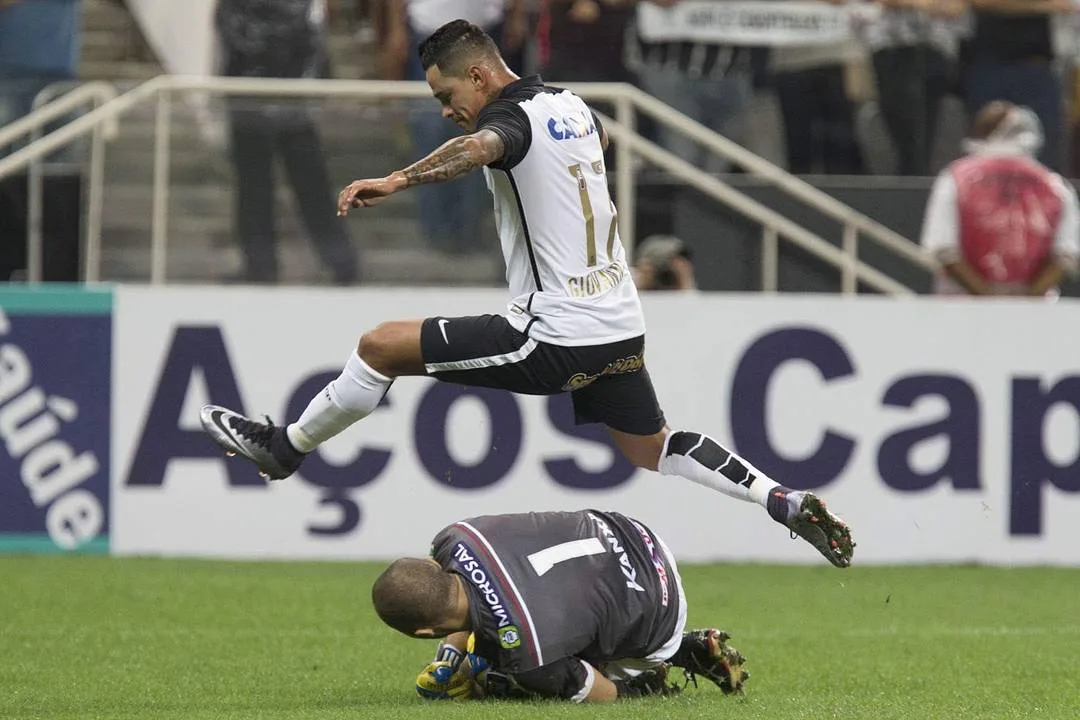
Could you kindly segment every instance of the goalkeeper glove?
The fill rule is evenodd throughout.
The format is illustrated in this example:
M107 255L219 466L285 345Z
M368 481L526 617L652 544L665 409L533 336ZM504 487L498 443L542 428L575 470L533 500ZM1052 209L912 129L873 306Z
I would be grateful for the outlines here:
M466 662L466 654L451 645L440 644L435 660L427 665L416 677L416 688L419 695L427 699L443 699L464 700L471 699L475 694L472 663Z

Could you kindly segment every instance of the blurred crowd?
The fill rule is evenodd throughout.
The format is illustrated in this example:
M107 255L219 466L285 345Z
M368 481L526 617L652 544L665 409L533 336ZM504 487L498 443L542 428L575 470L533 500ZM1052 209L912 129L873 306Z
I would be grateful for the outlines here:
M1077 128L1076 94L1064 89L1074 82L1078 8L1075 0L828 0L817 13L775 0L776 13L765 14L763 3L732 0L390 0L386 3L360 3L380 45L380 71L385 79L423 77L410 49L416 40L453 17L464 16L488 28L519 73L540 72L548 82L630 82L728 138L744 143L754 91L772 90L780 110L786 168L792 172L857 175L868 171L855 118L859 104L871 99L892 146L896 175L928 176L940 169L927 211L921 242L944 263L938 291L978 294L1052 294L1065 273L1075 272L1077 249L1076 193L1053 172L1080 175L1077 163L1067 161L1070 122ZM648 237L637 253L637 280L643 289L693 289L693 264L678 237ZM934 167L933 155L943 102L950 94L962 102L970 129L968 147L956 147L952 156L971 155L942 168ZM472 231L465 222L467 188L440 188L448 194L420 207L428 219L429 237L450 237L455 227ZM653 138L684 159L714 172L730 169L683 136L659 130ZM434 147L452 131L432 118L414 120L414 141L421 147Z
M381 78L419 80L425 77L415 49L419 41L450 19L465 18L485 28L499 42L510 67L521 75L539 72L547 82L629 82L741 145L760 118L750 112L755 95L770 93L779 109L784 166L796 174L860 175L869 171L858 118L869 107L877 114L896 160L891 175L932 176L963 153L957 146L945 160L933 158L943 102L951 96L963 104L971 128L979 112L996 102L1023 109L1040 132L1038 146L1028 153L1048 172L1080 175L1080 0L570 0L218 0L213 23L221 46L221 74L248 77L333 77L328 41L330 13L347 13L359 44L372 44ZM236 234L246 262L240 280L272 283L280 278L275 243L275 158L295 191L298 207L315 251L334 281L350 285L361 277L358 261L341 220L323 211L333 193L318 129L304 106L289 111L229 102L230 152L236 175ZM51 83L77 77L80 0L0 0L0 126L26 113L38 92ZM449 183L425 185L418 194L418 217L427 244L449 254L469 254L484 244L480 225L488 222L488 200L481 177L477 173ZM639 269L639 280L692 289L692 264L676 238L660 238L655 256ZM457 132L430 101L417 101L407 117L414 155L434 148ZM716 173L734 169L684 137L640 122L642 132L687 161ZM1045 197L1064 197L1068 209L1073 200L1056 190Z
M414 78L416 70L409 43L450 17L469 17L495 33L518 72L539 71L548 82L628 81L737 142L747 133L747 112L754 90L773 89L782 115L786 168L796 173L858 174L867 171L856 127L857 104L872 98L893 146L897 175L929 175L942 100L951 94L964 102L969 118L993 100L1004 100L1033 109L1047 137L1039 158L1050 167L1080 176L1080 167L1066 160L1070 128L1078 113L1066 110L1073 97L1075 43L1079 18L1076 0L821 0L822 12L808 15L803 11L762 16L763 3L718 0L360 0L357 11L372 24L379 42L381 74L387 78ZM698 147L680 137L659 132L659 141L682 157L715 170ZM729 6L726 18L715 14L711 24L693 16L712 5ZM799 22L837 25L829 32L785 31ZM732 7L740 8L747 33L739 25Z
M19 118L31 111L36 96L50 84L72 80L76 77L79 53L80 21L79 10L80 0L44 0L33 2L22 0L0 0L0 127ZM4 156L6 148L0 148L0 157Z

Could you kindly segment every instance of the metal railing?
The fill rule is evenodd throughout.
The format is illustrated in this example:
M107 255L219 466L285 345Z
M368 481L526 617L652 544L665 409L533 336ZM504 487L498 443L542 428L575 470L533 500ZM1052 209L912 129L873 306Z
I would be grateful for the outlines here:
M99 81L78 85L64 91L66 84L59 84L45 88L35 97L33 113L0 128L0 149L25 138L31 141L25 150L37 145L46 124L62 119L86 105L99 109L120 95L113 85ZM115 117L93 127L91 131L91 145L88 187L86 202L87 224L84 244L86 259L84 277L88 282L97 280L96 271L100 264L101 226L103 199L105 141L116 135ZM12 157L0 161L0 179L24 165L28 167L27 260L27 277L30 282L40 282L43 275L43 251L42 218L44 205L42 164L47 153L33 153L24 161L10 163L13 169L5 172L2 168ZM90 268L95 269L95 277L90 277ZM11 157L20 155L20 150ZM61 91L60 97L53 99Z
M699 143L729 161L740 166L750 174L761 178L795 198L813 207L826 216L838 221L843 227L841 246L844 256L849 259L839 266L842 273L842 292L848 293L856 292L859 235L863 234L877 245L920 268L932 273L938 269L939 264L932 256L910 240L761 157L713 131L635 87L629 86L628 91L635 108L674 130ZM824 260L833 262L819 253L806 247L811 252ZM744 206L731 205L742 212ZM766 256L770 253L766 239Z
M196 91L227 95L288 97L431 99L431 90L425 83L406 81L332 80L315 81L303 79L275 80L223 77L162 76L149 82L161 80L163 84L157 90L157 105L154 156L151 246L151 283L165 282L166 266L169 153L169 132L172 112L171 93ZM629 207L626 220L620 212L620 233L628 252L632 252L634 190L632 156L629 148L617 148L616 189L616 207ZM580 86L583 97L615 104L617 122L633 128L633 107L625 92L629 86L618 83L592 83Z
M778 282L778 242L782 237L840 270L843 293L856 293L859 282L881 292L894 295L912 295L912 290L858 259L860 239L865 239L927 271L937 270L937 261L909 240L632 86L619 83L584 83L566 85L587 100L608 102L615 107L615 117L603 121L616 142L616 202L620 210L620 233L630 254L634 240L634 157L635 153L762 225L762 289L775 292ZM194 91L251 96L350 98L430 98L430 89L422 82L351 80L279 80L161 75L108 102L0 161L0 179L90 132L96 139L91 148L91 166L101 167L103 152L100 129L147 100L156 99L151 238L151 283L163 283L167 278L168 213L173 93ZM635 133L634 112L639 110L839 222L844 227L838 247ZM101 219L99 212L88 216L86 280L99 278ZM26 129L38 128L66 112L55 108L66 96L0 131L0 145L13 128ZM91 172L91 185L100 185L100 177ZM30 272L30 281L40 280L40 267L37 276Z
M771 292L776 290L778 269L778 241L781 237L851 275L853 288L857 281L886 294L902 296L915 295L911 289L881 272L857 260L851 255L772 209L749 197L670 152L636 134L615 121L600 116L608 132L617 142L628 145L637 153L654 164L692 183L696 189L737 210L763 227L763 251L762 290Z

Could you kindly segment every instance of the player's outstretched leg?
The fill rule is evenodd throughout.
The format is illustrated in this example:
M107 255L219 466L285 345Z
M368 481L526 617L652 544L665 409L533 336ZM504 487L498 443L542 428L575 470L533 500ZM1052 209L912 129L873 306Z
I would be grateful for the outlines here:
M663 474L681 476L734 497L755 502L765 507L771 517L811 544L835 566L843 568L850 565L854 547L849 526L827 510L824 502L810 492L793 490L783 487L739 456L705 434L683 431L672 431L666 435L657 468Z
M666 429L652 435L638 435L612 430L613 439L626 457L639 467L656 470L665 475L676 475L738 499L757 503L766 509L772 518L812 545L834 565L841 568L850 566L855 545L847 524L827 510L824 502L810 492L793 490L780 485L735 453L727 449L705 434L689 431L671 431Z
M273 480L286 478L297 470L306 454L370 413L377 407L397 376L423 374L425 368L419 358L420 321L403 321L383 324L363 336L356 351L351 353L340 376L332 381L313 398L298 420L285 427L255 420L223 407L208 405L202 408L200 417L203 428L227 454L243 456L254 463L266 478Z
M296 450L288 441L284 427L275 425L268 420L264 422L253 420L226 408L214 405L206 405L201 409L200 418L203 428L228 455L240 455L252 461L264 477L271 480L283 479L296 472L305 455Z

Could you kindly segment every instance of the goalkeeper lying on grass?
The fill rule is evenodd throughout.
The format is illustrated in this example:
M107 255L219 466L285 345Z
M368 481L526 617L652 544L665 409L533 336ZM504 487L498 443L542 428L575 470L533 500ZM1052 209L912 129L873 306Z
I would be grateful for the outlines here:
M670 694L680 689L668 678L672 667L682 668L689 680L702 674L728 693L740 692L746 678L741 653L726 645L727 634L715 629L685 631L686 601L675 560L661 539L639 521L618 514L592 510L485 516L453 523L434 537L430 559L402 558L389 565L372 588L374 606L381 619L396 630L415 638L443 638L435 659L417 677L417 689L424 697L466 699L488 696L561 698L579 702L609 702L619 698Z

